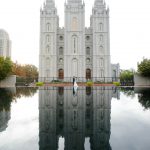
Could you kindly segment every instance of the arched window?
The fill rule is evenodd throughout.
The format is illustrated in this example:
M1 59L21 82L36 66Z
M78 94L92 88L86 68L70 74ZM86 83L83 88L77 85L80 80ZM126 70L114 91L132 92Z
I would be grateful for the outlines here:
M99 48L100 55L101 54L103 54L103 48L102 44Z
M49 77L50 71L48 68L45 73L46 73L46 77Z
M103 31L103 23L99 23L99 31Z
M102 77L103 79L104 75L104 70L102 68L100 71L100 77Z
M73 76L77 77L78 75L78 61L75 57L72 61L72 76Z
M103 35L100 35L100 43L103 42Z
M47 35L46 38L46 42L50 42L50 35Z
M49 44L46 48L46 53L50 53L50 47Z
M72 49L74 54L78 53L77 52L77 50L78 40L76 35L73 35L72 38Z
M52 24L48 23L46 25L46 31L50 31L51 29L51 25Z
M86 50L86 55L90 55L90 47L87 47Z
M72 29L73 31L77 31L78 27L78 21L76 17L75 16L72 20Z
M104 67L104 59L102 58L100 58L100 67Z
M61 57L59 60L60 63L63 63L63 59Z
M59 50L59 55L63 55L63 47L60 47Z
M87 41L90 40L90 36L86 36L86 39Z
M86 64L87 62L89 65L90 61L90 58L87 58L86 60Z
M61 36L58 38L62 41L63 40L63 36Z
M50 68L50 58L48 56L46 59L46 64L47 68Z

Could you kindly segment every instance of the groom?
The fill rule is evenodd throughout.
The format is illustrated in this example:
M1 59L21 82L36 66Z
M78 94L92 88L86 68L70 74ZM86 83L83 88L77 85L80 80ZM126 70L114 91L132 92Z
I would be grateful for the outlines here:
M73 77L73 84L74 86L75 78L75 77Z

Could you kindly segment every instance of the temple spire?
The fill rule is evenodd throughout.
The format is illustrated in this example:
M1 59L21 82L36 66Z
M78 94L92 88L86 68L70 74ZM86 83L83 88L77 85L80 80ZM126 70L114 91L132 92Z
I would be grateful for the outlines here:
M46 0L46 6L49 7L55 7L55 3L54 0Z
M54 0L46 0L46 3L50 3L48 2L53 3L54 3Z
M42 9L41 7L41 14L54 14L55 15L56 14L57 16L57 10L55 6L55 1L53 0L45 0L43 7Z
M104 0L95 0L94 7L97 8L101 7L102 9L102 7L105 8L106 8L106 4Z
M83 0L68 0L68 2L78 2Z
M95 0L95 2L99 2L104 3L104 0Z
M95 0L95 5L104 5L104 0Z
M68 0L68 3L82 3L82 0Z

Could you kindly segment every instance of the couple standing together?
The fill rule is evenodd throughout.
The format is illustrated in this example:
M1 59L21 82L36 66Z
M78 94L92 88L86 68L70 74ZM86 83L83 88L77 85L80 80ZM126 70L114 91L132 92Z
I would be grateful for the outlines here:
M73 77L73 85L74 87L78 87L77 83L76 82L76 77Z

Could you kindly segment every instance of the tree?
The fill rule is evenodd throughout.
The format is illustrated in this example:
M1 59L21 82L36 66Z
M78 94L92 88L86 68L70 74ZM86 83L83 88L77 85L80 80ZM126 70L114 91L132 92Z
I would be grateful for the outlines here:
M18 76L17 79L18 82L29 82L27 83L33 82L33 81L38 79L38 70L36 66L29 64L22 65L17 63L17 62L13 64L13 68L12 70L13 74L17 75Z
M143 61L142 62L138 64L138 74L139 72L142 76L149 77L150 77L150 59L143 59Z
M122 70L120 74L120 80L121 82L128 81L133 81L134 77L134 70Z
M32 78L37 79L38 77L38 71L36 66L32 65L28 65L30 64L26 65L25 64L24 69L26 78Z
M13 63L12 73L18 76L25 77L25 72L24 68L20 63L19 65L16 61L16 63Z
M9 75L11 74L12 70L12 60L11 62L10 58L5 57L7 58L1 57L0 58L0 81L4 79Z

